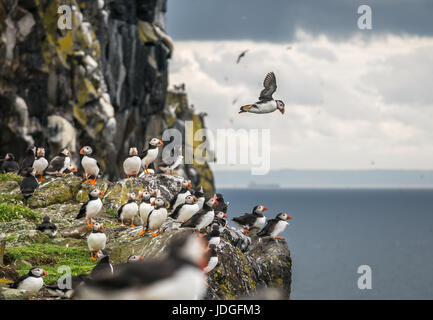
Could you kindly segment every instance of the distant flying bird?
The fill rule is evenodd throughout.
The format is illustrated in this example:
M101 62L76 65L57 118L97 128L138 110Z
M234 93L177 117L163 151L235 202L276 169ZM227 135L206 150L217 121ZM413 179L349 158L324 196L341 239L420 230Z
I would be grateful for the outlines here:
M239 54L236 62L238 65L240 61L245 55L248 51L248 50L249 49L245 50Z
M272 96L275 91L276 91L277 87L275 74L273 72L269 72L266 76L263 83L264 88L260 94L259 101L253 104L247 105L240 107L239 113L249 112L252 113L257 113L261 114L275 112L273 111L279 110L283 115L285 111L285 106L282 100L274 100Z

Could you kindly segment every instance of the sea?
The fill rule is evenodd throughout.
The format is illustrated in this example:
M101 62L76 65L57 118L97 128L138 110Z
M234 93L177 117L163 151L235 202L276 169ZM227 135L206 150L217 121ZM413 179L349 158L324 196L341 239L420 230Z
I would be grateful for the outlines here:
M303 189L218 189L230 203L228 213L229 219L251 211L254 206L259 204L266 205L269 209L266 213L267 217L274 218L278 212L288 212L293 217L283 235L291 251L292 263L292 276L291 299L433 299L433 189Z

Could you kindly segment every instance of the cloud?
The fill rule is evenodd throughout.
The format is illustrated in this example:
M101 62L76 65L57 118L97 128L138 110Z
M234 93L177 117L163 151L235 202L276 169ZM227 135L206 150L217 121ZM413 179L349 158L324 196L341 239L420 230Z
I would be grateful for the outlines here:
M433 165L433 134L431 128L433 117L433 108L426 108L433 100L428 86L433 80L431 56L427 54L433 46L433 37L387 36L364 41L356 36L343 42L321 35L317 36L299 29L289 51L286 44L251 41L176 41L173 59L170 64L170 84L185 82L190 102L199 110L209 113L206 121L208 126L214 133L220 128L271 129L271 169L284 168L349 169L370 168L373 160L379 168L418 168L431 169ZM265 115L238 114L240 105L255 102L261 89L264 76L268 71L275 71L277 78L278 88L274 96L286 102L286 113L283 117L279 112ZM246 49L250 49L240 63L236 64L237 54ZM249 166L234 166L237 170Z

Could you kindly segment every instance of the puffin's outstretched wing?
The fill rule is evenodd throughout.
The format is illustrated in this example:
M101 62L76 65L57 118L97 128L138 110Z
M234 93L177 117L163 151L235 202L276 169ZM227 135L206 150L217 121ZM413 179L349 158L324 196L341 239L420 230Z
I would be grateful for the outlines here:
M277 87L275 73L271 72L266 75L266 76L263 82L264 89L261 91L259 99L261 101L273 100L272 96L275 91L276 91Z
M272 231L275 227L275 226L278 222L278 220L276 219L269 219L265 227L259 232L258 231L257 235L262 237L266 236L270 236L272 232Z

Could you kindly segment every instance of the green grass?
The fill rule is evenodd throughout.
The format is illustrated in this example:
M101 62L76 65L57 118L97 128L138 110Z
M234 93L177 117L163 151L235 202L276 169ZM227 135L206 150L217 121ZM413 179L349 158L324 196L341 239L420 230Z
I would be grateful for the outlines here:
M91 261L89 251L84 247L68 247L49 244L31 244L24 246L18 246L7 249L6 254L7 261L22 260L30 262L35 267L40 267L44 269L48 272L49 276L44 279L44 282L48 284L55 283L60 276L65 275L57 271L59 266L67 266L71 268L72 275L77 275L90 272L96 264L96 262ZM28 273L30 267L24 266L16 270L21 275Z
M20 196L9 194L4 193L0 193L0 204L22 204L22 202L23 198Z
M23 178L19 175L12 173L0 173L0 182L5 181L15 181L19 183L21 182Z
M0 203L0 222L6 222L11 221L16 219L20 219L33 220L33 221L38 220L39 216L29 208L21 205L17 205L7 204L2 203L1 205Z
M117 210L113 209L109 208L111 209L106 209L106 211L105 211L110 217L115 218L116 218L117 220L118 216Z

